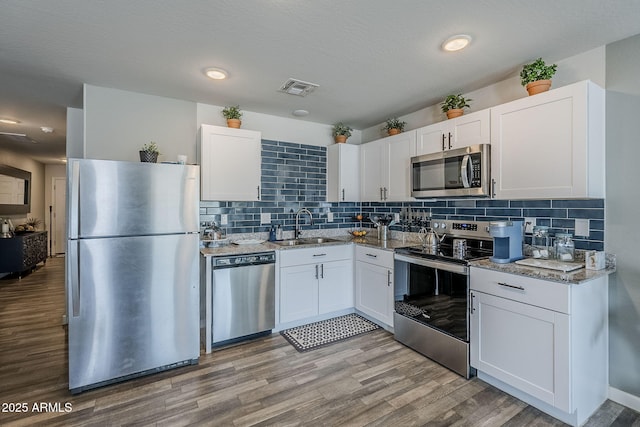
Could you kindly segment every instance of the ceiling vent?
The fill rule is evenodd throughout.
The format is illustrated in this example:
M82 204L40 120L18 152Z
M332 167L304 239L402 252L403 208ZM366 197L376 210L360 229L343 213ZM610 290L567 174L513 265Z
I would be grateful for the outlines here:
M303 97L315 90L320 85L291 78L289 78L280 88L278 91L293 95L299 96Z

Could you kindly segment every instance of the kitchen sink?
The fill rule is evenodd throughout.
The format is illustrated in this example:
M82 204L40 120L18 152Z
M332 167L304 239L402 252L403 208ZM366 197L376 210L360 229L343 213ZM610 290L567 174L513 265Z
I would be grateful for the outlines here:
M304 245L321 244L326 243L339 242L340 240L328 238L324 238L305 238L277 241L271 242L283 246L297 246Z

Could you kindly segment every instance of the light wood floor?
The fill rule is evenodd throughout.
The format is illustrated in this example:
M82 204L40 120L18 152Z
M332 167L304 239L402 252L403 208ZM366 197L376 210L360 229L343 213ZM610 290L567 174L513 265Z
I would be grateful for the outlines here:
M65 329L60 324L64 309L64 260L58 257L22 279L0 279L0 405L0 425L36 425L59 426L90 425L146 425L169 426L192 425L235 426L261 425L296 426L407 426L418 425L441 426L558 426L562 423L477 379L468 381L396 342L388 332L380 330L307 353L299 353L280 336L275 335L247 344L201 356L199 364L71 396L67 388L67 361ZM587 426L640 426L640 414L608 400L589 421ZM8 404L27 403L27 412L17 412ZM49 412L35 412L32 405L50 404ZM64 412L65 404L71 404L71 412Z

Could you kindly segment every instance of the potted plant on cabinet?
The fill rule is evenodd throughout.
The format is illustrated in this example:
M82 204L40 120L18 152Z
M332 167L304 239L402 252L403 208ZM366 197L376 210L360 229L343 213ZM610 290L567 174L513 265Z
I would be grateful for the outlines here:
M241 122L242 113L240 110L239 104L235 106L226 106L222 111L222 115L226 118L227 122L227 126L231 128L240 128Z
M401 121L397 118L390 118L386 120L386 124L384 128L383 129L387 131L388 135L395 135L399 133L403 132L406 122L402 121Z
M351 135L352 128L346 125L341 122L334 124L332 132L334 139L336 143L345 143L346 141Z
M450 119L463 115L464 111L463 109L470 107L469 103L472 99L463 97L462 94L452 94L447 96L441 104L441 108L443 112L447 114L447 118Z
M160 154L156 143L152 141L150 143L144 144L142 148L139 152L141 162L147 162L156 163L159 154Z
M557 64L547 65L540 57L532 63L524 65L520 75L522 87L524 85L530 96L543 92L548 91L551 86L551 79L556 72L557 68Z

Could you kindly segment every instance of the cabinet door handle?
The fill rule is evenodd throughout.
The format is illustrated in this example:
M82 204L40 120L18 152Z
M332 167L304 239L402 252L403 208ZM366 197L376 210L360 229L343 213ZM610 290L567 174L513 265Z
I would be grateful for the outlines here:
M322 264L320 264L320 278L324 279L324 265Z
M384 200L383 197L383 189L384 188L380 187L380 200Z
M492 179L491 186L492 184L491 194L491 198L495 198L496 196L495 188L496 186L496 180L494 179Z
M442 137L442 151L446 150L445 149L445 135L443 132Z
M260 185L258 185L257 188L257 199L260 200Z
M369 253L366 253L366 256L373 257L373 258L377 258L377 255Z
M342 201L345 201L345 190L343 187L342 192Z
M326 256L326 253L320 253L318 254L314 254L311 256L315 257L319 257Z
M450 131L448 134L448 144L450 150L452 147L451 141L452 135Z
M510 288L524 291L525 289L524 287L520 286L512 285L505 283L501 282L497 282L499 286L500 285L501 286Z
M388 191L386 187L384 187L384 199L382 200L387 200L387 191Z
M474 305L474 300L475 296L471 291L470 296L470 312L471 316L473 314L475 310Z
M391 286L391 280L392 282L391 278L392 274L391 270L388 270L388 286Z
M319 267L317 263L315 266L315 279L318 279L319 277Z

